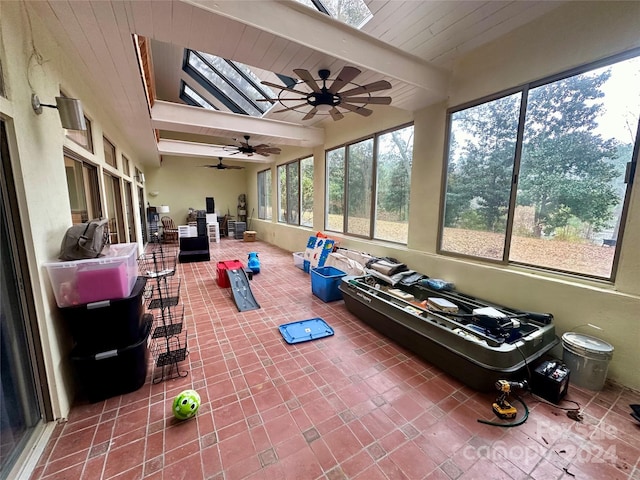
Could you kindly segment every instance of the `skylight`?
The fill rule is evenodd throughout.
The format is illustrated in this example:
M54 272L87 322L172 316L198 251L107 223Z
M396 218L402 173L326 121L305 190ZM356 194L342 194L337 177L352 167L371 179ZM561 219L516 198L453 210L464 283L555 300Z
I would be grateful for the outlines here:
M216 110L218 109L200 95L188 85L182 81L181 98L187 103L191 104L194 106L199 106L208 109L212 110Z
M274 93L265 86L260 85L260 81L251 68L243 64L225 59L208 53L190 50L186 50L186 55L184 69L189 75L197 81L222 103L226 108L235 113L245 114L258 117L263 115L270 106L269 104L261 104L255 100L260 98L273 97ZM194 99L197 103L206 108L199 100Z
M308 6L339 20L355 28L359 29L363 27L373 16L371 12L363 0L297 0L298 2Z

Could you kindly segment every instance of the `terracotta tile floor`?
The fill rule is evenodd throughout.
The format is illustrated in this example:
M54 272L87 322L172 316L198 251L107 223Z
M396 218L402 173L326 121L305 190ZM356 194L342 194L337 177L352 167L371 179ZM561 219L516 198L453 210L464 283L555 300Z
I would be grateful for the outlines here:
M529 421L517 428L498 428L477 423L477 418L494 419L490 408L496 394L478 394L375 332L346 311L342 301L324 303L311 294L309 275L294 267L291 253L261 242L249 243L224 238L220 244L212 244L212 261L179 265L176 273L183 281L181 293L188 327L189 354L183 365L189 376L151 384L151 367L145 385L138 391L92 404L80 402L70 412L68 421L58 425L31 478L35 479L186 479L190 480L283 479L291 480L386 479L640 479L640 426L630 418L628 404L640 402L639 393L609 384L598 394L572 387L568 397L584 405L584 422L576 423L560 411L525 396L531 410ZM227 290L216 286L216 261L235 259L246 261L248 251L258 251L262 269L250 284L261 309L239 314ZM294 345L285 344L277 328L279 324L320 316L335 329L335 337ZM176 393L194 387L202 397L202 405L196 418L179 423L172 416L171 403Z

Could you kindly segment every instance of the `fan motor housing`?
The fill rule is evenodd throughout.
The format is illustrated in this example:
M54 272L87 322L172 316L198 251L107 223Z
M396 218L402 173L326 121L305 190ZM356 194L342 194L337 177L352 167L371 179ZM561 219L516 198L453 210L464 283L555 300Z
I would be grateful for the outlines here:
M322 88L322 92L318 93L311 93L307 98L308 103L313 106L316 107L320 105L324 105L337 106L342 101L339 95L330 93L326 88Z

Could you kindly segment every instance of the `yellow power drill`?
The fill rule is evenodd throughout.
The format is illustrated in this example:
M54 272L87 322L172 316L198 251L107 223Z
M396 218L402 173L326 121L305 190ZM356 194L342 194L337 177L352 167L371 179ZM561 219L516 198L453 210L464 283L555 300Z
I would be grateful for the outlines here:
M498 417L502 419L512 419L516 417L517 413L517 409L508 402L507 399L510 393L515 389L523 389L528 387L526 380L519 382L514 382L506 380L498 380L495 385L496 387L501 393L494 403L492 404L493 410Z

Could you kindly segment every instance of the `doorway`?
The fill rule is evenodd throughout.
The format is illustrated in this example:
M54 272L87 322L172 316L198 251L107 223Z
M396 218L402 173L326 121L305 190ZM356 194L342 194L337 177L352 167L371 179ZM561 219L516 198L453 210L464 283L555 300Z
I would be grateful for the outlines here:
M41 354L31 285L26 263L26 257L11 163L9 153L6 122L0 119L0 158L1 162L0 195L0 479L8 478L13 467L19 464L19 458L44 420L52 416Z

